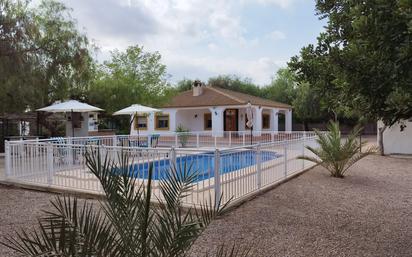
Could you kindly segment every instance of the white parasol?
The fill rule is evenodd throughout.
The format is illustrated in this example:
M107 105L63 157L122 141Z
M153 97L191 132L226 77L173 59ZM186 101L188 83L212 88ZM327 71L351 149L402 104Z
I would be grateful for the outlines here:
M138 104L134 104L130 106L115 112L113 115L126 115L143 114L156 112L160 112L161 110L146 106L145 106Z
M246 109L246 114L247 120L246 125L249 129L250 128L251 133L250 138L251 136L251 144L253 143L252 141L253 135L253 131L252 133L254 121L253 116L253 110L252 106L250 102L248 102Z
M80 102L76 100L71 100L63 102L54 104L53 104L49 106L38 109L36 110L38 111L53 112L88 112L103 111L103 109L84 103Z
M134 119L136 115L140 114L146 114L150 113L161 112L161 110L146 106L145 106L138 104L134 104L130 106L115 112L113 115L132 115L132 120L131 118L130 127L133 123ZM139 126L137 126L138 140L138 145L139 143Z
M80 102L76 100L70 100L64 102L53 104L49 106L38 109L37 110L37 111L41 111L57 113L60 112L65 113L69 112L71 113L72 121L72 135L74 138L73 112L90 112L103 111L103 109L84 103Z

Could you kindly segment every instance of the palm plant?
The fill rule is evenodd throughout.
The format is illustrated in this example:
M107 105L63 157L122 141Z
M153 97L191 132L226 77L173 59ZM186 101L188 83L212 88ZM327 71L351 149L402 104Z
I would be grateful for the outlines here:
M146 185L138 182L129 158L126 154L120 154L118 164L106 156L100 156L100 151L88 151L86 155L86 162L89 169L99 180L105 193L105 199L100 201L100 207L85 200L81 204L78 199L70 197L57 197L52 202L53 209L46 211L39 221L38 229L31 233L24 231L14 236L5 237L3 244L24 256L36 256L107 257L125 257L138 256L147 257L186 256L189 249L197 238L213 219L222 214L225 210L226 205L209 203L205 203L198 208L183 208L182 201L189 193L197 175L188 164L183 167L173 167L159 184L164 199L153 205L152 180L152 166L149 170L149 174ZM215 256L248 256L248 251L235 251L230 249L220 248Z
M322 166L328 170L331 174L331 176L336 177L343 178L349 168L358 161L370 154L374 153L376 149L372 147L360 152L366 142L359 143L357 139L362 128L358 126L353 129L346 139L342 139L339 127L339 123L335 122L330 122L328 126L328 133L324 133L315 129L317 137L316 141L319 147L315 148L308 146L305 147L317 157L305 156L299 156L298 159L302 159L310 161Z
M187 144L188 140L190 136L189 131L189 129L184 128L183 125L180 124L176 129L175 132L179 133L178 134L178 138L181 145L181 147L185 147Z

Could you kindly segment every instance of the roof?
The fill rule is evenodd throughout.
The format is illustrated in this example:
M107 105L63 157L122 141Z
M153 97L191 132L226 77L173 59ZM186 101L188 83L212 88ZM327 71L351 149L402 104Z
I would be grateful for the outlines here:
M279 108L292 108L290 105L254 96L230 90L216 87L207 86L203 88L203 93L199 96L193 96L192 90L185 91L172 98L170 102L164 105L163 108L176 108L195 107L216 106L245 105L249 102L253 105L270 107Z

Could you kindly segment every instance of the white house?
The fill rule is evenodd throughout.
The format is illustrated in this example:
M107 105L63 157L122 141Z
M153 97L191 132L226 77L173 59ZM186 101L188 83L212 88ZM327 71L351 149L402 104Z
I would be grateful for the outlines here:
M386 154L412 154L412 118L399 123L393 125L393 126L386 128L383 134L383 138L384 152ZM378 131L383 126L383 122L378 122ZM378 141L379 143L379 137ZM379 132L378 135L379 136Z
M278 114L285 115L285 131L292 131L292 107L289 105L245 94L229 90L216 87L206 86L196 81L191 90L183 92L176 96L167 104L161 108L162 112L139 116L135 117L131 127L131 134L137 134L137 129L145 131L149 133L167 132L174 132L179 125L191 131L201 132L204 131L211 131L214 136L223 136L224 131L241 131L248 130L246 124L247 120L246 113L247 103L251 103L253 110L254 124L253 128L255 135L259 135L263 131L278 131Z

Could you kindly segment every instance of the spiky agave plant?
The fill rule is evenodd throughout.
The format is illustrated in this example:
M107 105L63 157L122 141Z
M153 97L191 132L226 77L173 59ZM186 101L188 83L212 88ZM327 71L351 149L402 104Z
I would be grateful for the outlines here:
M305 147L316 156L315 157L307 156L299 156L298 159L302 159L310 161L320 165L327 169L331 174L331 176L336 177L343 178L350 167L358 161L370 154L376 152L376 148L370 147L361 152L360 150L363 149L366 142L359 143L357 139L361 131L361 127L357 126L353 129L346 139L342 139L338 122L330 122L328 125L328 133L324 133L318 130L314 130L317 136L316 142L320 147L315 148L308 146Z
M86 162L89 169L99 180L106 196L104 200L100 201L100 206L95 206L86 200L81 203L76 198L66 197L57 197L52 202L53 209L45 212L39 220L39 228L31 233L24 231L8 237L1 243L24 256L119 257L139 256L146 257L163 257L186 256L189 249L197 238L213 219L222 214L225 210L226 205L212 203L201 205L199 210L194 208L184 209L181 202L191 191L193 183L196 179L197 173L185 164L179 168L173 167L159 184L164 199L154 205L152 199L152 166L149 170L149 175L146 184L139 183L128 156L122 153L118 158L120 165L109 159L107 155L102 159L99 151L88 151L86 155ZM220 248L215 256L249 256L249 251L236 251L228 249Z

